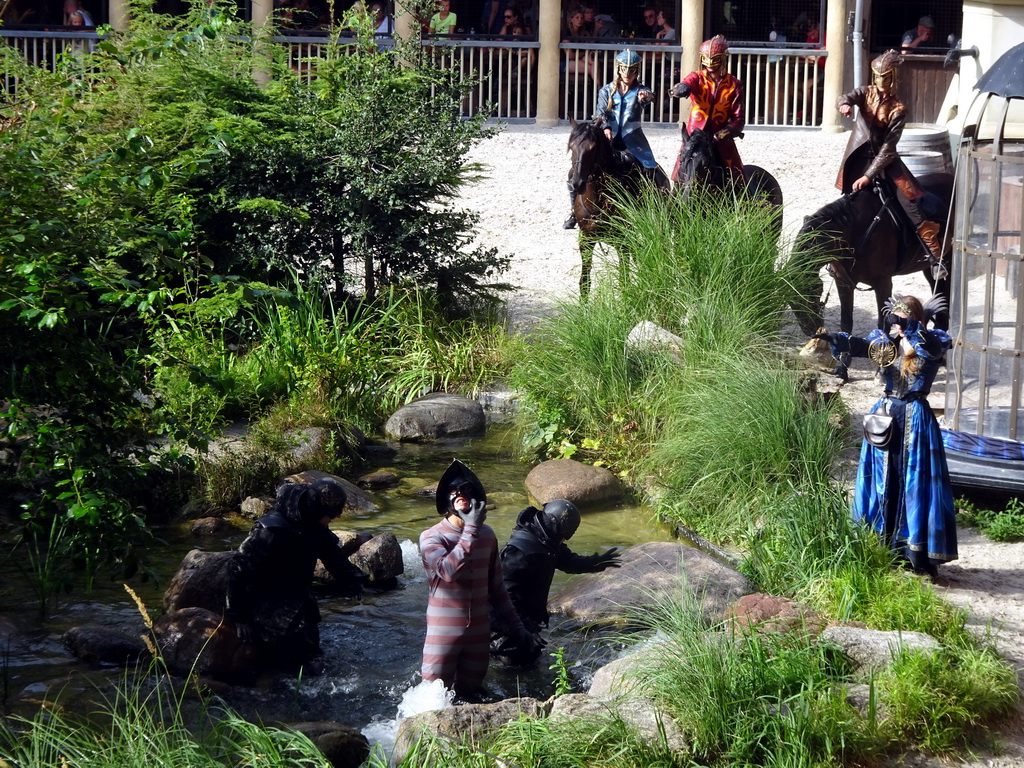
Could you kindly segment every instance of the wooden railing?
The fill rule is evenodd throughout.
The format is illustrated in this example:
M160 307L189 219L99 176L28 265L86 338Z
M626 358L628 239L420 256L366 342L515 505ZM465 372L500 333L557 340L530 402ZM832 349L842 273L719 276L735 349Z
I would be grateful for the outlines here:
M461 107L463 117L485 110L490 117L501 119L535 119L537 115L537 66L540 44L529 40L469 38L454 36L422 41L434 62L456 70L462 80L473 84ZM824 50L801 48L732 48L728 68L744 83L744 115L748 125L814 127L821 123ZM594 115L598 89L613 78L615 57L625 44L560 43L559 118L585 120ZM657 123L677 123L688 108L688 101L670 98L666 93L680 78L681 47L666 45L631 45L642 58L640 78L656 95L653 105L644 120ZM29 62L54 70L61 54L78 46L93 46L98 38L94 32L40 32L0 29L0 39L18 49ZM307 80L315 77L316 62L329 42L324 35L290 35L274 38L289 49L292 69ZM16 76L0 72L6 90L17 89ZM377 42L382 48L390 45L391 41L385 37Z

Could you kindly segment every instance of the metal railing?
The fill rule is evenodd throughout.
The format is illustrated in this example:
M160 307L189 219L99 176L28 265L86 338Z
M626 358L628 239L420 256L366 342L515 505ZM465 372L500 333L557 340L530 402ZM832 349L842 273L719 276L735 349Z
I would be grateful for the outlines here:
M464 117L486 110L490 117L505 119L534 119L537 115L537 63L540 45L535 41L514 39L487 39L439 36L421 43L434 62L457 72L460 80L472 84L460 110ZM728 68L744 85L744 114L747 125L816 127L821 124L824 50L803 48L732 48ZM559 118L583 120L593 117L598 90L614 76L614 57L622 49L622 43L565 42L560 44ZM640 78L655 94L655 99L644 120L656 123L677 123L688 107L688 101L670 98L666 93L680 78L681 47L669 45L632 45L642 58ZM31 63L55 71L63 53L94 46L99 37L93 32L0 30L0 40L17 49ZM328 42L325 35L283 35L274 39L288 48L291 68L307 81L315 77L317 59L323 56ZM8 72L0 73L8 93L17 88L17 76ZM391 46L390 38L377 40L378 47Z

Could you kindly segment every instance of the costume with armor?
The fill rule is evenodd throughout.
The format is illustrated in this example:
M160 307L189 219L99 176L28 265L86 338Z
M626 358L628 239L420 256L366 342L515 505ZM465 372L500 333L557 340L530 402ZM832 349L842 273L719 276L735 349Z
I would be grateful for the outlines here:
M612 82L605 84L599 91L596 102L594 120L600 122L605 130L610 131L613 149L627 152L641 165L648 176L659 188L666 189L670 186L668 179L657 163L647 138L642 129L641 119L644 111L649 108L654 93L637 78L642 60L637 53L627 48L615 57L615 76ZM573 211L576 195L571 183L572 169L568 184L570 201L570 215L563 226L569 230L577 225ZM634 78L631 84L628 77Z
M701 69L690 73L670 91L671 95L678 98L690 97L691 107L686 129L688 134L698 130L709 131L714 138L714 146L723 165L739 180L743 180L743 165L734 141L743 131L745 124L742 111L742 86L739 80L724 70L728 54L728 44L724 36L718 34L700 46ZM678 180L679 162L678 157L672 176L673 182Z
M880 367L885 383L885 392L870 412L887 414L894 419L892 438L884 448L863 440L853 502L853 517L875 529L884 540L919 572L934 574L936 564L957 559L956 521L950 479L940 427L926 399L952 339L944 330L926 327L933 316L945 310L946 300L935 296L923 306L913 297L894 296L886 303L888 325L900 326L889 333L877 328L864 339L844 333L815 335L828 341L837 360L842 354L869 358ZM915 304L919 311L910 309Z
M941 250L936 238L939 228L937 223L925 220L916 202L925 193L897 154L897 148L906 120L906 107L898 97L899 69L903 58L896 50L889 50L873 60L871 66L873 83L853 90L839 97L836 108L858 107L858 113L843 159L835 186L845 194L852 192L854 182L863 176L872 181L882 174L894 183L901 206L934 257L938 258Z

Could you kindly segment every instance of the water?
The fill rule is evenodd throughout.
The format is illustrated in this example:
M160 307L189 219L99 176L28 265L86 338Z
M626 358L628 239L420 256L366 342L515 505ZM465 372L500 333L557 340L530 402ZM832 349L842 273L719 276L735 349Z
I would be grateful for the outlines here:
M275 721L329 720L364 730L373 741L390 748L399 720L409 714L445 705L443 691L420 682L418 674L425 624L427 585L416 542L420 533L438 519L432 498L417 497L412 491L434 483L453 458L464 460L478 474L496 507L487 516L501 543L507 539L519 511L529 504L523 482L530 467L514 460L509 429L494 424L485 438L454 440L423 446L402 446L397 457L388 464L403 480L397 488L372 494L380 512L336 520L338 527L377 533L391 530L402 543L405 571L398 588L384 593L368 589L360 601L333 599L320 601L323 668L319 675L266 675L253 686L234 686L221 694L244 717ZM47 620L38 619L27 583L8 560L0 566L0 675L5 708L22 709L20 701L41 699L48 689L63 688L66 696L91 690L96 679L120 677L120 670L95 670L71 658L59 640L64 631L77 624L98 623L138 634L146 630L134 602L119 583L100 584L89 597L78 594L58 605ZM671 541L670 531L651 522L651 511L631 505L584 513L582 523L569 545L580 554L649 541ZM242 531L223 538L200 540L174 530L158 531L166 543L145 553L160 578L159 585L137 581L131 584L154 615L160 612L162 592L188 549L226 550L235 548L245 535ZM583 691L595 666L615 653L614 644L599 640L600 633L586 634L554 616L546 634L549 652L563 645L574 681ZM493 662L484 686L488 695L497 698L521 695L547 698L553 691L553 674L548 656L531 668L509 669ZM558 572L552 588L553 593L573 577ZM4 662L4 637L10 635L10 645Z

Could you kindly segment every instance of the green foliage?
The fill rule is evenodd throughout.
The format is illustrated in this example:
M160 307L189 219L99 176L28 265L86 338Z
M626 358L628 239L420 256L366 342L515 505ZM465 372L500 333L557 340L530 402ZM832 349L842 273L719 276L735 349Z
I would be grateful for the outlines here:
M326 768L329 764L321 752L303 735L295 731L246 722L230 711L204 706L201 728L186 721L183 695L172 693L170 678L156 678L153 687L141 678L123 682L114 697L102 706L102 718L86 719L75 716L58 706L41 708L35 718L10 717L0 724L0 764L29 768L52 768L56 766L74 766L78 768L102 768L143 765L159 768L224 768L243 765L255 768L275 768L283 766Z
M563 647L558 647L555 652L548 654L552 657L553 662L548 668L555 672L555 689L554 696L560 696L568 693L572 693L572 687L571 676L565 660Z
M1008 499L1002 509L988 509L967 498L958 499L956 504L960 523L977 529L991 539L996 541L1009 542L1024 540L1024 501L1015 496Z
M698 600L686 590L675 600L660 600L654 608L634 618L660 632L643 657L647 659L638 675L642 686L656 697L686 732L694 761L706 765L839 766L846 760L853 761L879 746L876 736L862 723L835 683L848 674L831 649L808 635L747 632L733 636L727 628L704 621Z
M989 649L969 648L947 649L934 654L908 651L900 655L893 665L878 675L877 684L889 713L885 728L900 738L911 737L925 749L938 753L955 752L965 746L965 734L975 727L1014 711L1019 695L1015 671Z

